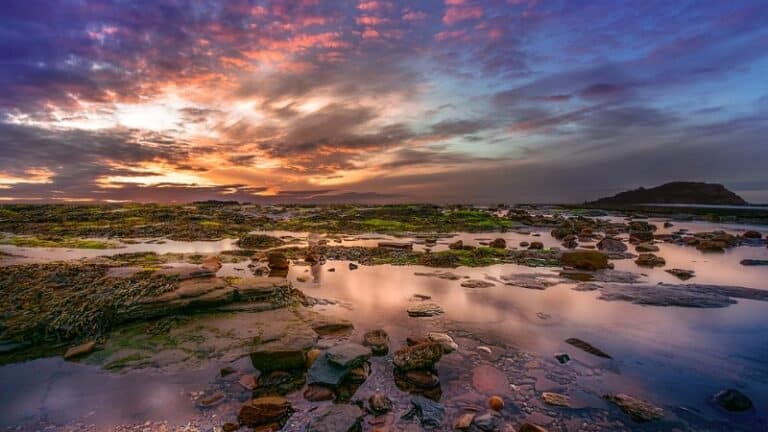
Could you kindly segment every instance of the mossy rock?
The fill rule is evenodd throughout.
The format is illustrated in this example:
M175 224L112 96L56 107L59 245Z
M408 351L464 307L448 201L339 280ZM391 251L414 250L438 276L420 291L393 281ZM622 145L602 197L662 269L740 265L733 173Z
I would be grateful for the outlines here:
M609 268L608 256L598 251L587 250L583 251L564 252L561 256L560 260L563 266L570 267L582 270L588 270L592 271Z

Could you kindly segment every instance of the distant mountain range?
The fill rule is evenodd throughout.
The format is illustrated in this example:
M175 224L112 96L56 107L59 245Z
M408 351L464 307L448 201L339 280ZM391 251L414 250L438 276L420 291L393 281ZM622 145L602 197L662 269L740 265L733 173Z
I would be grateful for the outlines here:
M746 201L736 194L720 184L696 182L672 182L648 189L642 187L634 190L622 192L611 197L601 198L587 204L598 205L620 205L643 204L684 204L707 205L748 205Z

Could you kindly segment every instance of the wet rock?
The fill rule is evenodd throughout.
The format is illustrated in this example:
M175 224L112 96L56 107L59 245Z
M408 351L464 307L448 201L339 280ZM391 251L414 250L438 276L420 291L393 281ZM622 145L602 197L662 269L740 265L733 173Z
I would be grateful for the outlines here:
M402 348L395 352L393 356L393 362L396 368L404 371L418 369L424 369L431 368L439 361L443 354L443 348L441 344L432 342L427 342L411 346Z
M611 359L612 357L606 353L590 344L580 339L576 338L568 338L565 342L586 352L596 356L604 358Z
M258 380L258 385L253 391L254 396L281 395L285 395L293 392L303 387L305 383L305 375L301 369L297 369L289 371L282 371L278 370L269 372L260 376Z
M277 396L268 396L250 400L242 405L238 413L238 420L241 425L256 427L268 424L276 423L282 425L293 412L291 405L285 398Z
M215 273L207 269L202 268L199 266L191 264L185 264L181 265L165 266L154 272L155 275L166 276L172 276L177 278L181 281L186 281L191 279L206 278L212 278L215 274Z
M582 270L588 270L592 271L596 270L609 268L608 256L598 251L586 250L581 251L565 252L560 256L561 265Z
M694 277L694 271L690 270L678 269L674 268L676 269L669 269L665 270L666 272L671 274L677 277L678 279L683 280L687 280L693 277Z
M222 377L226 377L238 371L232 367L228 366L225 367L220 369L220 376Z
M198 405L205 408L212 407L217 405L224 401L226 397L224 393L220 391L218 391L206 396L205 396L198 401Z
M327 350L328 361L345 368L354 368L363 364L372 354L371 349L362 345L351 343L342 343L344 344L337 345Z
M459 284L463 287L476 289L493 287L496 284L482 280L471 279L463 281Z
M343 319L325 318L312 322L312 328L314 332L321 336L345 334L351 332L354 328L353 322Z
M637 422L647 422L662 418L664 414L663 410L645 401L637 399L625 394L617 394L615 395L605 395L604 398L617 406L633 420Z
M382 393L375 393L370 397L368 401L368 405L370 412L376 415L382 415L392 410L393 406L391 399Z
M454 250L458 250L463 249L464 245L462 240L458 240L454 242L453 242L448 245L449 249Z
M569 362L570 361L570 357L568 354L564 353L558 353L560 354L555 354L555 359L561 364L565 364Z
M363 337L363 345L370 348L374 356L382 356L387 354L389 350L389 341L388 334L382 329L377 329L365 333Z
M333 400L335 396L333 390L325 386L309 384L303 394L303 396L306 400L314 402Z
M411 305L407 308L407 312L409 316L414 317L430 317L438 315L444 313L443 309L438 305L434 303L420 303Z
M521 241L519 244L520 247L527 247L531 244L529 242L525 241Z
M323 407L317 413L313 415L306 427L305 432L355 432L360 430L362 420L364 413L360 408L354 405L342 404Z
M750 230L751 231L747 231L742 234L742 237L748 239L759 239L763 238L761 233L756 231Z
M518 432L548 432L548 430L543 427L530 423L525 423L520 426Z
M427 339L432 342L437 343L441 345L445 354L450 353L458 349L458 345L455 342L452 337L444 333L435 332L431 332L427 334Z
M308 351L306 355L306 367L308 368L312 366L316 360L322 353L323 352L318 349L314 348Z
M656 252L660 250L659 247L651 243L641 243L636 246L636 251L639 252Z
M666 221L668 222L664 222L663 225L664 228L670 228L674 226L674 224L670 222Z
M434 277L446 280L458 280L462 277L459 275L451 272L445 271L435 271L433 272L417 272L413 274L417 276Z
M227 422L222 425L222 431L225 432L233 432L237 431L240 427L237 423Z
M649 267L654 267L663 266L667 264L664 258L655 255L651 253L641 253L635 262L638 266Z
M741 261L740 260L740 264L744 266L768 266L768 260L750 259L746 259Z
M488 400L488 407L495 411L500 411L504 406L504 402L502 398L494 395L495 396L491 396Z
M77 358L93 352L96 346L96 341L90 341L85 343L69 348L65 353L63 357L68 360Z
M237 244L240 248L252 250L265 249L275 247L284 244L284 241L278 238L262 234L249 234L239 239Z
M570 399L568 396L556 393L548 392L542 392L542 399L546 404L556 406L566 407L570 407Z
M597 242L597 248L602 251L609 252L619 252L619 253L627 251L627 245L622 242L621 240L610 237L607 237Z
M409 242L384 241L380 241L378 244L378 247L383 248L398 249L409 250L413 250L413 243Z
M354 263L349 263L349 270L354 270L358 269L358 265Z
M484 414L480 415L474 417L472 425L474 429L484 432L498 432L501 422L501 418L498 414L489 412Z
M502 238L497 238L495 239L489 243L489 247L493 248L504 249L507 247L506 241Z
M692 284L679 285L660 283L656 285L624 284L604 284L599 287L601 294L599 299L609 301L626 301L638 304L660 306L673 306L703 308L715 308L726 307L737 302L733 298L739 298L762 301L768 301L768 290L731 286Z
M287 336L282 339L259 345L253 349L250 355L253 366L261 372L280 370L303 369L307 362L307 353L315 344L318 337L314 334L305 334L303 335L297 335Z
M238 382L242 387L248 390L252 390L257 387L257 382L256 377L252 374L246 374L241 376Z
M411 370L403 372L396 372L396 376L395 378L399 387L407 391L417 390L432 389L440 385L440 381L438 376L430 371L425 369L418 369L416 370Z
M207 271L214 273L218 272L222 268L222 264L218 257L212 256L205 259L201 264L201 268Z
M472 385L474 389L483 394L488 395L508 394L510 386L507 376L502 371L491 365L479 365L472 370Z
M523 273L517 273L509 275L502 275L501 278L505 284L530 289L534 289L543 290L562 282L561 280L548 274L543 274L531 273L527 274Z
M402 418L409 420L415 418L419 420L422 427L428 430L432 430L438 428L442 425L445 411L443 407L438 403L421 396L413 396L411 400L411 409Z
M716 394L714 397L715 402L723 408L729 411L738 412L747 411L753 408L753 402L748 397L738 390L734 389L726 389Z
M471 426L474 419L475 415L474 413L466 413L459 416L454 423L454 429L458 430L465 431L469 430Z
M307 382L310 384L317 384L327 386L333 388L338 387L349 374L350 368L340 366L330 361L327 352L320 355L307 372Z
M528 247L529 250L542 250L544 247L543 243L538 241L532 241Z
M275 251L267 254L268 266L271 270L287 270L289 267L289 262L286 256L283 252Z

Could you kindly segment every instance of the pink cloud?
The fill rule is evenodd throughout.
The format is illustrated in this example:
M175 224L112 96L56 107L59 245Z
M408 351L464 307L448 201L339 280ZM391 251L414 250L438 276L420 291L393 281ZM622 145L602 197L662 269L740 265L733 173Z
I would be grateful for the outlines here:
M452 25L459 22L467 20L481 18L484 14L482 7L449 7L445 12L443 18L443 22L448 25Z
M457 30L455 31L448 31L440 32L435 35L435 39L439 41L454 40L462 40L466 38L467 34L467 30Z
M427 16L427 14L423 12L417 11L406 11L403 16L402 19L406 21L417 21L424 20Z
M363 1L358 4L358 9L368 11L373 11L382 9L384 7L384 3L383 2L372 0L374 1Z
M380 33L375 30L371 28L367 28L362 34L362 38L365 39L377 39L381 37Z
M359 25L370 26L374 26L385 23L389 19L373 16L361 16L356 18L356 23Z

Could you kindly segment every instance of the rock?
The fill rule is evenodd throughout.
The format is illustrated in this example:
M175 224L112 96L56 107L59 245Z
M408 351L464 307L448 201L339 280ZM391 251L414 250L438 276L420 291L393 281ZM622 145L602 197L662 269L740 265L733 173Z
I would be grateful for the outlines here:
M364 413L360 408L354 405L344 404L338 404L325 407L318 410L312 417L306 427L305 432L355 432L360 430L362 420Z
M637 422L646 422L662 418L664 414L663 410L649 403L624 394L617 394L615 395L605 395L604 398L609 401L615 404L633 420Z
M382 329L376 329L365 333L363 337L363 345L370 348L374 356L382 356L387 354L389 349L389 343L388 334Z
M691 307L700 308L715 308L726 307L736 303L735 298L740 298L761 301L768 301L768 290L731 286L695 284L684 284L680 285L661 283L654 285L635 284L602 284L599 289L601 293L599 299L609 301L626 301L643 305Z
M314 402L333 400L335 397L333 390L325 386L309 384L303 394L304 398L309 401Z
M232 367L228 366L225 367L220 369L220 376L222 377L226 377L238 371Z
M745 259L745 260L740 261L740 264L744 266L767 266L768 264L768 260L749 259Z
M320 355L309 369L307 373L307 384L317 384L335 388L339 386L348 375L350 371L350 368L346 368L338 365L330 361L327 352Z
M214 406L224 401L225 397L226 397L224 393L220 391L217 391L200 399L198 402L198 405L205 408Z
M588 270L592 271L596 270L609 268L608 256L598 251L586 250L581 251L565 252L560 257L561 263L566 266L582 270Z
M500 411L504 406L504 402L502 398L494 395L495 396L491 396L488 400L488 407L495 411Z
M358 269L358 265L354 263L349 263L349 270L354 270Z
M302 369L306 367L307 359L307 352L313 347L317 340L317 335L289 335L280 340L269 342L258 346L253 349L250 355L253 366L261 372L266 372L276 370L281 370Z
M355 328L352 322L344 319L325 318L312 322L312 330L321 336L345 334L350 332Z
M439 377L435 374L425 369L419 369L402 372L398 371L396 372L395 380L398 387L407 391L411 391L416 393L420 393L419 390L426 390L435 388L440 385Z
M453 338L445 333L431 332L427 334L427 339L432 342L438 343L442 346L444 354L450 353L458 349L458 346L453 339Z
M459 284L463 287L476 289L493 287L496 284L482 280L471 279L463 281Z
M506 241L502 238L496 238L491 242L489 243L489 247L493 248L504 249L507 247Z
M345 368L354 368L361 365L371 357L372 353L371 349L362 345L351 343L346 343L337 345L327 350L328 361Z
M659 247L651 243L641 243L636 246L636 251L639 252L656 252L660 250Z
M413 243L409 242L382 241L378 243L378 247L383 248L401 249L406 250L413 250Z
M454 250L458 250L463 249L464 245L462 240L458 240L454 242L453 242L448 245L449 249Z
M756 231L750 230L751 231L747 231L742 234L742 237L748 239L759 239L763 238L761 233Z
M415 418L419 419L421 426L428 430L439 428L442 424L444 416L444 408L439 404L431 400L421 396L413 396L411 400L411 410L402 417L408 420Z
M392 410L393 404L390 398L385 395L381 393L375 393L369 398L368 402L369 410L375 415L381 415L386 413Z
M571 235L569 235L564 238L562 242L563 247L567 249L574 249L578 247L578 241L577 241L575 236ZM589 241L587 240L585 239L585 241Z
M466 413L460 416L454 423L454 429L464 431L468 430L471 426L474 419L475 415L474 413Z
M439 361L443 354L443 348L441 344L432 342L427 342L411 346L402 348L395 352L393 356L393 362L396 368L404 371L418 369L425 369L430 368Z
M651 253L641 253L635 262L639 266L648 267L652 267L663 266L667 264L664 258L655 255Z
M544 247L543 243L538 241L532 241L528 247L529 250L542 250Z
M580 339L576 338L568 338L565 342L586 352L596 356L604 358L611 359L612 357L601 350L586 342Z
M542 400L547 404L555 406L570 407L570 399L568 396L556 393L548 392L542 392Z
M311 367L322 352L318 349L314 348L308 351L306 355L306 366L307 368Z
M215 256L212 256L205 259L201 264L201 268L207 271L214 273L221 269L222 265L221 261Z
M257 387L257 382L256 377L252 374L243 374L238 381L238 382L241 386L248 390L252 390Z
M493 354L492 353L492 350L488 347L484 346L479 346L478 345L477 350L489 355Z
M627 245L620 240L610 237L606 237L597 243L597 248L601 251L609 252L614 253L621 253L626 252L628 248Z
M480 431L485 432L495 432L499 431L501 420L500 416L494 413L489 412L478 416L475 416L473 420L473 428Z
M663 227L666 228L670 228L674 226L674 224L673 223L666 221L668 222L664 222Z
M69 348L65 353L63 357L68 360L77 358L93 352L96 346L96 341L90 341L85 343Z
M449 280L458 280L462 277L459 275L451 272L445 271L434 271L432 272L415 272L414 275L418 276L431 277L435 277L440 279Z
M407 309L408 316L415 317L430 317L438 315L444 313L444 312L440 306L434 303L420 303L409 306Z
M472 370L472 387L480 393L488 395L508 394L510 386L507 376L500 370L493 366L484 364L476 367Z
M548 430L540 426L530 423L525 423L520 426L518 432L548 432Z
M267 424L276 423L282 425L293 412L291 405L285 398L277 396L268 396L250 400L242 405L238 413L238 420L240 424L251 427L255 427Z
M289 267L289 262L287 258L283 252L275 251L271 252L267 255L268 267L272 270L287 270Z
M734 389L726 389L716 394L714 397L716 403L723 408L729 411L738 412L747 411L753 408L753 403L748 397L738 390Z
M674 268L676 269L669 269L665 270L666 272L671 274L677 277L678 279L683 280L687 280L693 277L694 277L694 271L690 270L678 269Z
M565 364L569 362L570 360L570 356L566 353L558 353L560 354L555 354L555 359L561 364Z
M227 422L222 425L222 431L225 432L234 432L240 428L241 427L237 424L232 422Z
M521 241L519 244L520 247L527 247L531 244L529 242L525 241Z

